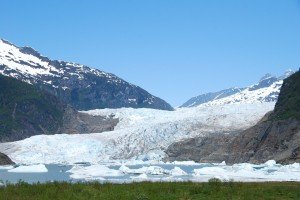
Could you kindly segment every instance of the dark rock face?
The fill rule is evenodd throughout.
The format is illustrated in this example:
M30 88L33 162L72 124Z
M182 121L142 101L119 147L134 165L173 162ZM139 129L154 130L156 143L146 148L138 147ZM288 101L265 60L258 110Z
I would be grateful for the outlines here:
M79 110L85 110L105 108L118 108L122 107L145 108L150 108L166 110L174 110L171 106L163 100L152 95L143 89L127 82L118 77L113 74L108 73L79 64L54 60L50 60L49 58L42 56L32 48L28 47L19 48L3 40L0 40L0 45L9 45L7 52L0 54L3 59L10 61L14 65L19 65L21 64L24 69L17 68L17 69L9 65L0 63L0 73L4 74L35 85L41 89L46 91L56 96L61 100ZM16 59L14 54L20 52L24 54L24 58L21 60ZM15 50L9 50L11 46ZM34 56L34 60L32 57L28 57L28 55Z
M70 106L62 102L55 96L41 90L32 85L23 82L12 78L0 75L0 142L6 142L20 140L34 135L45 134L56 134L65 133L69 134L80 133L87 133L108 131L113 130L118 122L119 121L112 116L92 116L78 112Z
M199 162L220 162L225 161L228 163L239 163L243 162L262 163L272 159L282 163L289 163L300 162L300 72L297 72L285 80L281 89L277 103L273 112L269 113L256 125L239 133L213 135L205 137L198 137L175 143L168 147L166 152L169 157L168 160L193 160Z
M0 152L0 166L3 165L12 165L16 163L12 162L10 158L6 155Z
M168 156L167 160L171 161L178 160L193 160L197 162L220 162L225 161L229 164L246 162L257 163L263 163L269 160L275 160L281 163L289 163L300 162L300 121L293 119L287 119L289 120L275 121L277 122L265 121L238 134L223 134L212 136L194 138L175 143L169 146L166 152Z
M93 133L100 133L106 131L113 131L115 126L118 124L119 120L113 116L94 116L83 113L78 112L73 110L74 109L69 109L64 115L62 133L72 134Z
M175 143L169 146L166 152L168 156L167 161L179 161L192 160L198 162L221 162L228 159L229 155L228 154L227 148L233 140L235 133L231 133L234 135L222 134L217 134L212 136L198 137L189 139Z
M60 102L55 96L47 94L28 84L9 77L7 77L0 75L0 142L22 139L37 134L42 134L57 133L62 127L64 111L67 107L65 103Z
M253 127L243 132L239 135L232 141L228 147L228 151L229 156L226 160L230 163L249 162L254 163L258 163L265 162L268 160L275 160L281 163L289 163L300 162L300 121L293 119L286 119L288 120L272 121L267 121L260 123Z

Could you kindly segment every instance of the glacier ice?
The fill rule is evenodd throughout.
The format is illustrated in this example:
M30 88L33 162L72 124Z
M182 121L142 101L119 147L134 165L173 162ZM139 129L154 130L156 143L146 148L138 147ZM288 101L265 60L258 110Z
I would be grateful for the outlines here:
M84 112L93 115L100 115L105 116L114 115L120 121L113 131L98 133L74 135L63 134L57 135L40 135L31 137L24 140L8 143L0 143L0 151L9 156L15 163L24 164L35 164L42 163L46 164L55 163L63 163L72 164L78 162L84 162L95 163L113 160L127 160L158 161L162 160L165 156L164 150L173 143L181 140L197 136L205 136L210 134L223 133L225 134L247 128L258 122L266 113L274 108L275 102L271 103L259 103L228 105L224 105L208 106L204 105L194 108L184 108L173 111L166 111L150 109L135 109L131 108L111 109L93 110Z

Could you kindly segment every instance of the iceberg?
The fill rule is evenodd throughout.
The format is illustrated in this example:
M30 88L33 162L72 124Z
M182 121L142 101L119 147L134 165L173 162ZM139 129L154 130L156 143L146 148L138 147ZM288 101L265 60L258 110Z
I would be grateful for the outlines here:
M120 176L123 174L118 170L111 169L103 165L97 165L85 166L75 165L74 167L67 171L67 172L71 173L70 177L74 179L86 179L90 180L91 179L104 180L106 179L102 177L109 177Z
M12 169L9 169L8 172L15 173L44 173L48 172L48 170L44 164L38 164L38 165L22 166L17 167Z
M130 178L134 181L144 181L148 179L148 176L147 175L143 173L143 174L138 175L140 176L131 176Z
M155 166L150 166L148 167L144 166L140 168L136 169L131 169L123 165L118 169L123 173L126 174L141 174L158 175L169 174L169 171L162 168L163 167Z
M183 176L188 174L179 167L174 167L174 169L170 170L169 174L170 172L170 175L175 176Z
M3 165L5 166L0 166L0 170L9 170L15 168L11 165Z

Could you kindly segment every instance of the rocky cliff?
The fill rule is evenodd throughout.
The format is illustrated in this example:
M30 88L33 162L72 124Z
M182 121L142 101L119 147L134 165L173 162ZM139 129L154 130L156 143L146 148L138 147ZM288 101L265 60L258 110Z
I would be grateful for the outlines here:
M0 152L0 166L3 165L10 165L14 164L9 157L4 154Z

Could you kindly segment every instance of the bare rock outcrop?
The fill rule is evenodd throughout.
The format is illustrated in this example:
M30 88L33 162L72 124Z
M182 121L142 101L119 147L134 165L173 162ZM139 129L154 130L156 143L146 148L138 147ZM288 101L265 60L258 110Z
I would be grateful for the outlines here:
M14 163L8 156L0 152L0 166L3 165L13 165Z

